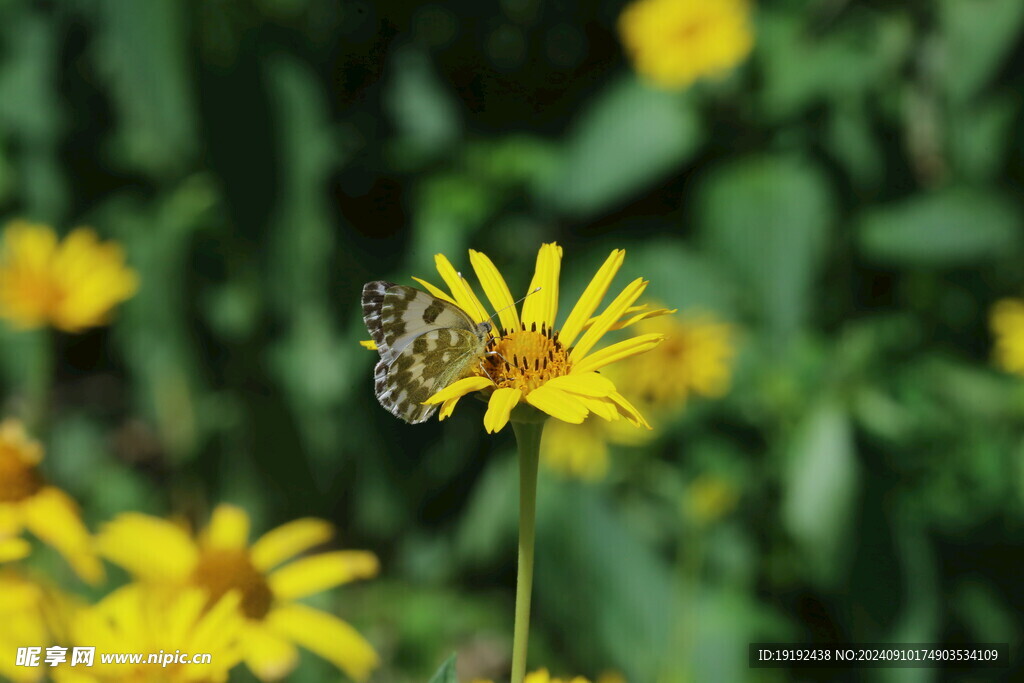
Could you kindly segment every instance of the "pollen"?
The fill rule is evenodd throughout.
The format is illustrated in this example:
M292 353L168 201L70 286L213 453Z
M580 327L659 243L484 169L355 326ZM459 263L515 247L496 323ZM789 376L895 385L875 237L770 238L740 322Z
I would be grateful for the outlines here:
M265 617L270 611L273 595L265 578L253 565L247 552L240 550L207 550L201 556L193 574L193 581L209 591L209 604L213 605L230 590L238 590L241 595L241 611L250 619L259 620Z
M539 329L535 323L528 328L523 324L519 330L510 332L506 330L502 337L492 338L487 347L488 353L483 369L499 388L519 388L525 395L551 379L568 374L571 366L567 350L558 339L558 333L549 329L543 323Z

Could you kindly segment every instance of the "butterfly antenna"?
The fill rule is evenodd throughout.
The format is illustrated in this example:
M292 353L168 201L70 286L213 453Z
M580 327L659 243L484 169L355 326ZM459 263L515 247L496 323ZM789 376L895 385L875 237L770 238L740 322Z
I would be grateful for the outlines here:
M529 296L538 292L541 291L542 287L538 286L519 299L515 301L511 304L499 310L495 311L494 315L497 316L503 311L513 307L520 303L524 300ZM493 325L497 328L494 324L494 320L489 314L488 317Z

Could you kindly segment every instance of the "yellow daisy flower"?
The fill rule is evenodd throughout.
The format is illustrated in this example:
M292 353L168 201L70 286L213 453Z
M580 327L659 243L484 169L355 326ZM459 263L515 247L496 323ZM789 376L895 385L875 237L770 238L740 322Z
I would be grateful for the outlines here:
M673 90L686 88L701 77L719 75L741 63L753 49L750 3L746 0L636 0L620 14L618 26L623 45L637 72L661 88Z
M995 344L994 355L996 364L1005 371L1024 376L1024 301L1015 298L999 301L993 307L990 314L990 327L995 336Z
M49 325L67 332L76 332L108 323L113 307L134 295L138 285L137 273L125 266L123 249L114 242L101 243L94 232L87 228L76 228L61 242L50 227L23 221L13 221L5 228L0 255L0 315L19 328L37 328Z
M43 456L42 446L28 436L20 421L8 419L0 423L0 537L18 536L25 528L62 554L80 577L92 584L100 583L104 575L102 566L94 551L90 534L82 522L77 504L63 491L46 483L38 468Z
M529 673L525 676L523 683L589 683L588 679L578 676L571 679L552 678L549 672L545 667L539 670ZM472 683L492 683L492 681L484 679L477 679Z
M606 377L644 413L667 416L681 409L690 396L720 397L728 390L735 351L733 327L706 314L679 318L672 316L651 318L639 322L637 329L639 333L663 335L664 341L648 353L636 356L607 369ZM606 475L609 464L610 445L637 446L649 441L653 432L632 429L621 422L589 421L578 426L555 422L548 426L543 435L542 458L549 467L563 474L591 481L600 480Z
M319 553L279 566L307 550L328 541L333 535L333 526L324 520L309 518L292 521L265 534L250 546L248 542L250 521L244 510L227 504L215 508L208 526L195 540L187 531L169 521L138 513L123 513L105 526L97 537L101 553L145 584L160 586L196 586L207 590L214 601L234 589L240 592L239 611L245 618L240 637L241 655L251 671L264 681L285 677L298 663L297 643L333 663L355 680L364 680L378 664L378 656L370 644L349 624L325 612L300 604L298 600L348 582L375 576L380 571L376 555L365 551L335 551Z
M239 593L235 590L212 602L206 591L196 587L170 591L139 584L130 584L113 592L94 606L80 610L72 620L71 634L74 645L96 648L93 667L71 666L71 648L57 678L64 683L187 683L213 683L227 680L229 671L242 661L239 641L245 624L238 610ZM140 663L103 663L100 654L141 653L147 659ZM161 662L149 663L149 654L161 655ZM192 659L196 655L210 655L197 660Z
M487 398L488 407L483 420L486 431L496 433L508 423L512 409L522 402L556 419L575 424L581 423L592 413L608 421L624 418L634 426L651 429L644 417L616 389L615 384L597 371L613 363L656 347L663 339L661 333L632 337L594 352L595 346L607 332L626 327L647 318L673 312L634 304L649 284L640 277L632 282L598 315L592 318L623 262L625 250L613 251L578 300L559 331L555 329L562 250L556 243L543 244L538 254L535 273L520 313L501 274L484 253L469 250L470 261L488 299L497 314L498 324L488 343L489 354L470 374L431 396L425 404L441 404L439 419L450 416L461 397L477 391ZM434 259L440 275L451 291L450 295L429 282L413 277L431 293L462 308L478 323L489 317L470 285L441 253Z

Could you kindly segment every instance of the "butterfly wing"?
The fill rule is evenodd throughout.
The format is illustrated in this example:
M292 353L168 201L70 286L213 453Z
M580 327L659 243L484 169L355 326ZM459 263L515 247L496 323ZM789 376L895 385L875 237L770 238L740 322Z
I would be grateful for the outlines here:
M424 422L435 412L437 407L420 405L430 396L462 376L485 351L487 325L479 326L460 308L420 290L383 281L375 281L364 285L362 301L365 322L382 358L375 368L375 394L383 406L399 418L410 423Z
M415 338L393 362L389 363L382 358L375 367L375 393L381 405L397 417L411 424L421 423L429 418L437 409L437 405L422 405L428 398L464 375L482 355L485 349L484 342L475 333L460 329L435 329L427 332Z
M460 329L476 334L477 325L466 313L456 306L417 289L383 281L366 283L363 289L362 300L364 320L383 361L391 363L418 337L432 330L443 329Z

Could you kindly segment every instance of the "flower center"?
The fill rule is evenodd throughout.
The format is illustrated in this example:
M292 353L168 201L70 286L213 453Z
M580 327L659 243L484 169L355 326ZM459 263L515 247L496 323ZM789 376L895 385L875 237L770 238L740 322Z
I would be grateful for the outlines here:
M0 503L9 503L22 501L36 494L44 485L44 480L34 465L25 462L14 448L8 445L0 444Z
M558 332L547 329L542 323L539 331L534 323L529 330L523 325L521 330L509 333L499 338L492 338L486 349L490 352L484 363L484 370L499 388L518 388L525 394L537 388L552 378L568 374L570 367L568 352L558 339Z
M250 619L259 620L266 616L270 609L273 596L264 576L252 564L247 552L243 550L218 550L205 550L200 557L192 578L193 582L209 591L211 606L229 591L235 589L240 591L242 596L241 605L242 612Z

